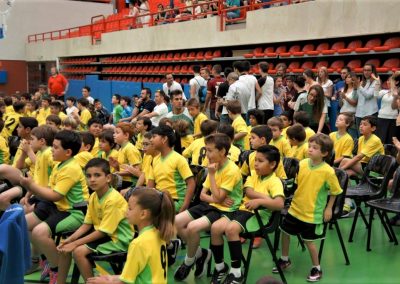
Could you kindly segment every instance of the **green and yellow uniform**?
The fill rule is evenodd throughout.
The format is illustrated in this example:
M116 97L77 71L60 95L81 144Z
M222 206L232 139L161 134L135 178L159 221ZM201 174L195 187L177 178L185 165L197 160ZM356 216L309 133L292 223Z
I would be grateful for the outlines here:
M10 156L8 144L6 140L3 136L0 136L0 164L9 164L10 160Z
M367 164L369 162L370 158L377 154L384 154L384 148L382 143L379 137L378 138L375 134L371 134L371 136L367 139L365 139L365 136L361 136L358 141L358 150L357 154L358 154L362 153L364 156L360 162L363 163Z
M305 142L303 142L296 146L293 146L292 149L291 153L289 157L295 158L299 160L302 160L308 157L308 143L304 141Z
M254 166L255 162L256 150L249 155L249 165L246 160L241 167L241 174L244 176L248 176L252 174L255 169ZM278 165L278 166L275 171L275 173L278 177L282 179L286 179L287 178L283 165L282 160L281 160Z
M90 152L93 156L94 157L98 157L100 152L99 143L99 139L97 136L95 139L95 142L91 151Z
M51 114L49 106L48 108L40 108L37 113L36 119L37 119L39 127L41 125L47 124L46 123L46 118Z
M241 114L234 119L232 123L232 127L234 128L235 135L239 133L241 133L245 132L246 134L246 136L237 141L234 142L235 146L236 145L243 150L250 150L250 144L249 139L248 128L246 123L242 117Z
M46 147L45 149L41 150L39 150L36 154L36 163L34 164L33 177L34 182L40 185L41 186L47 187L49 183L49 178L51 174L53 168L55 164L53 160L52 154L51 147Z
M208 118L204 113L200 112L197 116L193 118L194 122L194 135L201 135L201 126L202 122L208 119Z
M23 114L14 112L7 114L4 119L4 126L0 134L2 136L7 140L10 136L12 136L14 131L18 125L19 124L19 120L22 116L23 118Z
M182 154L185 158L190 159L191 159L191 165L203 165L203 163L206 159L205 139L206 138L202 137L197 139L192 143L184 150Z
M305 141L306 141L307 143L311 136L312 137L314 134L315 136L315 131L309 127L305 127L306 137Z
M141 153L139 151L132 143L128 142L127 142L123 144L118 152L118 156L117 160L118 160L120 166L120 170L123 170L123 165L132 165L130 166L140 165L142 161ZM134 176L123 176L123 181L131 182L131 183L135 185L137 181L138 178Z
M352 157L352 152L354 148L354 142L352 137L346 132L346 134L342 136L340 136L338 132L333 132L329 134L329 136L334 143L335 159L335 160L340 158L347 157Z
M287 157L290 155L291 151L291 147L289 142L287 139L286 140L282 134L278 139L271 139L269 145L275 146L279 151L282 158Z
M81 131L85 131L87 130L87 126L88 122L92 117L92 116L89 110L85 108L81 111L80 115L80 119L81 123L78 128ZM82 126L83 125L85 126Z
M82 169L83 170L88 162L95 157L91 154L91 152L86 151L82 151L78 153L78 154L74 156L75 159L81 167Z

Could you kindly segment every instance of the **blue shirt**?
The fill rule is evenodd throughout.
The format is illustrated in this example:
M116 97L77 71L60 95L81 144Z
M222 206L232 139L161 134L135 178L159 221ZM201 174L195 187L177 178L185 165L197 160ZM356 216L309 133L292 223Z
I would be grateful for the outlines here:
M132 107L128 106L124 108L121 115L122 115L122 118L127 118L131 116L132 115L132 111L133 111Z

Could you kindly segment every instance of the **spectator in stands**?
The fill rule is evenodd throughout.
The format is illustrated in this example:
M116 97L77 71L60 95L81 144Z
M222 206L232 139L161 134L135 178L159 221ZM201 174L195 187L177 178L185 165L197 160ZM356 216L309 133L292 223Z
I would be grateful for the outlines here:
M88 86L84 86L82 89L82 96L88 100L90 104L94 104L94 99L95 98L91 97L90 91L91 93L91 88Z
M339 91L338 94L340 99L339 103L341 106L340 113L345 113L349 114L352 118L353 123L355 120L355 115L358 97L357 99L357 90L355 90L355 83L358 79L356 74L350 71L345 77L345 83L344 88ZM358 136L358 132L354 123L348 130L349 133L355 140Z
M146 117L151 119L152 125L156 127L159 126L159 123L161 119L165 117L168 113L168 108L167 103L169 102L168 98L162 90L158 90L155 92L155 96L154 100L156 104L152 112L147 113L143 115L142 116L142 117Z
M335 82L334 87L334 93L337 98L340 98L340 93L338 92L342 92L344 88L345 84L345 80L347 76L351 71L351 68L347 66L346 66L341 69L340 74L341 76L339 80Z
M269 64L266 62L261 62L258 64L261 77L258 81L258 83L261 88L262 92L260 97L258 101L258 109L263 111L264 115L264 121L268 121L273 115L274 111L274 104L273 100L274 94L274 79L268 75Z
M132 112L131 101L130 97L126 96L122 96L121 99L120 103L123 108L122 115L120 122L129 122L132 118Z
M203 95L198 93L202 88L207 86L207 81L200 75L200 71L201 67L198 65L196 65L192 67L192 70L194 74L194 78L193 78L189 81L190 89L190 96L191 98L195 98L200 101L200 97ZM206 99L204 98L202 97L202 99Z
M332 97L333 93L333 82L329 79L328 74L328 69L324 66L323 66L319 68L318 73L317 82L320 84L324 91L325 100L325 104L327 105L329 112L330 104L331 106L330 101Z
M145 27L151 25L151 16L149 15L150 11L149 1L145 0L140 0L139 12L140 16L140 20L143 27Z
M286 82L285 78L287 69L287 65L284 63L278 63L275 68L276 70L276 76L281 76L283 79L283 85L286 86Z
M179 90L176 90L171 92L171 97L172 111L165 116L173 121L181 120L182 119L188 122L189 124L189 132L193 134L194 126L193 121L191 116L190 115L188 110L184 105L183 93Z
M218 103L218 98L224 98L228 92L229 88L229 82L227 81L223 81L225 82L219 83L217 90L216 97L217 101L216 106L216 114L215 114L218 119L220 118L223 108L223 106L222 105ZM224 70L224 75L226 79L230 73L234 71L233 70L231 67L226 67Z
M56 67L51 67L50 71L51 75L48 80L48 92L51 96L56 98L59 100L64 101L65 93L66 93L68 89L68 85L69 85L67 80L63 75L59 73Z
M151 99L151 90L148 88L143 88L141 91L141 98L136 102L135 107L135 108L130 119L133 119L152 112L156 106L156 102L152 100Z
M286 88L283 85L283 78L280 76L276 76L275 79L274 86L273 97L274 109L273 116L280 116L283 110L283 106L284 96L286 92Z
M290 109L288 105L289 102L296 96L297 92L297 91L294 87L294 77L289 75L285 75L287 76L283 77L283 82L286 82L285 87L286 85L286 92L284 95L284 99L283 106L284 110L288 110Z
M94 100L94 104L96 116L101 121L103 125L107 124L110 118L110 116L109 111L105 108L100 100L96 99Z
M239 81L241 81L247 88L250 93L249 96L248 106L245 113L247 113L247 110L256 108L256 100L257 102L262 93L261 89L255 76L249 74L251 67L251 65L249 61L237 61L233 63L234 72L235 71L239 76Z
M229 84L229 88L228 92L224 98L219 100L219 104L223 105L222 115L220 119L221 123L229 123L232 121L229 119L228 112L226 106L229 101L239 100L241 106L242 116L245 118L248 111L249 100L250 98L250 93L247 87L243 82L239 80L239 76L236 72L232 72L228 75L227 80Z
M396 119L398 115L398 107L393 108L392 105L395 98L394 93L396 93L397 89L394 78L396 74L395 74L387 79L387 84L390 89L380 90L380 85L379 81L376 82L375 87L375 91L374 96L381 100L381 108L379 108L377 125L376 134L381 140L383 144L392 144L392 140L396 135Z
M174 81L174 79L173 74L170 73L165 76L166 80L166 83L163 84L163 89L164 93L170 97L171 92L177 90L178 90L182 92L183 98L185 101L187 100L183 91L182 87L178 82Z
M168 23L174 22L173 21L174 17L175 19L175 14L174 9L173 9L168 5L166 8L165 22Z
M307 91L305 91L305 80L303 76L297 76L294 82L294 87L297 93L296 94L288 104L291 109L295 111L299 111L298 110L300 103L306 101L307 97Z
M240 0L226 0L224 5L226 9L227 8L240 7ZM232 19L240 17L240 10L238 9L234 10L232 10L228 11L226 15L228 19Z
M400 109L400 101L399 97L400 89L400 72L398 71L397 70L393 76L393 84L395 85L390 87L393 88L393 94L394 98L392 102L392 108L395 109ZM397 139L400 139L400 112L396 119L396 132L395 137L397 137Z
M221 65L217 64L212 67L212 74L213 78L208 81L207 84L207 94L205 103L203 108L203 112L205 112L209 108L210 113L209 117L213 120L217 120L217 116L216 112L219 111L216 109L217 101L217 91L221 85L225 80L221 75L222 68ZM226 90L223 96L225 96L225 95L229 88L229 84L227 82L226 84ZM222 107L221 110L222 112Z
M164 20L166 16L166 11L165 13L163 4L159 3L157 6L157 12L158 12L155 18L155 24L159 25L161 24L165 24L165 22Z
M304 77L306 83L305 86L305 90L308 92L311 87L318 84L315 80L315 76L314 72L310 69L306 69L303 73L303 77Z
M358 80L355 83L355 88L357 91L358 100L356 110L356 127L359 131L359 126L362 118L370 115L377 116L378 110L377 98L374 95L376 89L374 84L380 84L378 76L377 78L376 67L371 64L365 64L363 68L363 72L362 81Z

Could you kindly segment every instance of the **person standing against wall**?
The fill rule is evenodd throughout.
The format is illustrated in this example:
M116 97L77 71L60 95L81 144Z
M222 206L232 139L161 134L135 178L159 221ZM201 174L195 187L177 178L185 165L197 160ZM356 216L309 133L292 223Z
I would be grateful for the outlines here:
M69 85L68 81L63 75L59 73L56 67L51 67L51 75L48 80L48 93L52 96L56 98L58 100L64 101L65 95L68 89L68 85Z

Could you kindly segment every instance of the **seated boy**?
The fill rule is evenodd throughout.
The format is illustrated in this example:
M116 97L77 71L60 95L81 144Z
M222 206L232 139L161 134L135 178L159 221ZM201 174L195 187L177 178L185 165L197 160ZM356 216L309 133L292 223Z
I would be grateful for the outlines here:
M87 130L88 121L92 118L92 116L89 110L88 111L89 101L85 98L80 98L78 101L77 106L80 112L80 116L76 113L72 113L73 118L74 117L78 124L78 128L80 131L84 131Z
M66 117L67 119L67 115L62 111L63 106L62 105L59 101L55 101L50 103L50 113L53 115L57 115L61 120L62 122Z
M99 148L99 137L103 129L103 127L102 123L100 119L96 117L92 118L88 121L88 130L95 138L95 142L91 151L90 151L93 156L94 157L98 157L100 151Z
M304 128L306 134L306 138L305 141L308 141L310 137L314 135L315 133L315 131L309 127L310 119L308 113L304 111L298 111L296 112L295 112L293 117L294 123L298 123L302 125Z
M52 126L60 130L62 121L59 116L52 114L50 114L46 119L46 125Z
M82 132L78 134L80 134L82 141L82 145L79 151L79 153L73 158L76 160L83 170L88 162L95 157L91 154L91 151L93 147L95 142L95 138L94 135L89 132Z
M10 162L10 153L8 145L8 141L2 136L0 134L0 164L9 164ZM4 127L4 121L0 119L0 133Z
M192 117L194 126L193 138L196 139L201 137L202 136L201 129L201 125L204 121L208 119L206 115L205 114L201 112L200 106L200 102L196 98L192 98L187 101L186 105L190 115Z
M21 177L21 185L33 194L42 199L35 206L34 212L27 214L26 218L31 237L31 242L41 253L45 255L49 263L50 269L50 283L56 283L58 270L59 257L53 237L57 233L74 230L78 228L83 222L84 216L82 211L74 209L75 204L88 200L89 195L85 177L81 168L77 162L73 158L79 151L81 147L81 139L78 133L64 130L57 133L53 142L52 152L54 161L59 162L53 169L49 179L49 187L37 185L31 177Z
M143 137L146 132L150 131L152 127L152 123L150 119L146 117L138 117L136 121L136 125L137 137L135 145L138 150L141 151L143 150L143 144L142 146L143 141Z
M269 141L269 145L275 146L279 151L282 158L289 156L291 152L291 148L290 144L287 139L286 140L282 134L283 127L283 123L281 119L277 117L273 117L269 119L267 123L271 130L272 134L272 138L270 142Z
M255 162L255 172L247 180L244 186L245 195L238 210L232 213L230 217L224 216L220 219L212 224L211 229L211 249L213 253L215 261L215 267L211 283L221 283L221 280L226 276L224 283L242 283L243 279L241 271L241 265L242 249L239 235L243 232L255 232L260 229L256 218L252 211L261 207L268 209L258 211L264 224L268 224L271 215L271 211L281 210L284 206L284 195L282 182L274 173L280 161L280 155L278 150L274 146L264 145L257 148ZM231 259L231 268L228 276L228 265L223 261L224 243L223 237L224 233L228 241L229 248Z
M377 122L377 118L373 116L365 116L361 121L359 129L361 135L358 141L358 148L357 155L352 158L344 158L341 162L339 167L344 170L346 170L349 176L362 175L364 169L371 157L377 154L384 154L384 148L382 143L379 137L377 137L374 133L376 129Z
M234 139L235 133L234 128L229 124L224 123L219 125L217 131L217 133L221 133L225 134L230 138L231 142L231 146L228 153L228 158L232 161L237 164L239 163L239 157L241 153L241 151L238 147L233 144L234 143ZM207 166L209 162L205 161L207 162L203 162L203 166Z
M90 197L87 211L84 222L77 231L65 240L56 248L60 254L59 270L57 284L65 284L68 273L72 254L82 276L84 281L93 276L92 264L86 256L91 253L109 254L115 252L120 252L127 251L133 232L125 216L127 209L127 203L123 196L109 185L111 181L110 166L106 160L99 158L94 158L87 163L85 170L88 185L93 192Z
M3 117L5 127L2 130L0 134L2 136L7 140L10 136L14 135L17 133L15 131L18 125L19 121L20 118L23 117L24 112L25 108L25 103L21 102L14 102L12 106L14 111L7 114Z
M237 100L231 100L233 101L228 101L226 108L227 109L229 118L232 120L232 127L234 128L235 134L233 142L233 144L238 146L241 150L250 150L250 146L248 134L248 129L245 121L242 116L241 111L241 103Z
M292 151L288 157L297 158L295 159L302 160L308 157L308 144L306 138L306 133L303 126L301 124L297 123L288 128L287 132L286 132L289 142L292 147Z
M211 251L200 247L200 232L206 231L210 230L212 224L222 217L222 213L230 217L230 213L238 209L242 198L242 179L240 170L235 163L229 160L227 156L231 143L229 137L224 134L217 133L206 137L205 141L208 160L209 160L208 170L208 174L201 193L200 198L203 202L177 215L175 220L179 236L186 241L187 247L187 251L184 262L180 266L175 273L174 278L178 281L184 281L188 276L192 268L196 265L195 277L199 278L206 272L207 264L211 256Z
M338 131L330 133L329 136L334 144L334 150L335 154L334 161L334 166L338 166L344 158L351 158L354 146L354 142L348 131L352 124L352 116L346 113L342 113L338 115L335 124L336 128L337 126Z
M319 281L322 276L318 255L318 251L316 247L315 242L323 237L323 223L329 221L332 216L332 209L337 195L342 192L337 178L334 169L327 164L324 159L329 156L333 148L333 143L327 135L323 134L316 134L309 139L309 158L300 161L299 170L297 178L297 182L298 186L296 190L287 215L283 221L281 226L282 236L282 255L278 262L281 269L285 271L291 264L289 257L289 251L290 235L300 235L309 251L313 265L307 281L314 282ZM272 273L278 273L278 269L275 266ZM329 195L329 201L327 201Z

